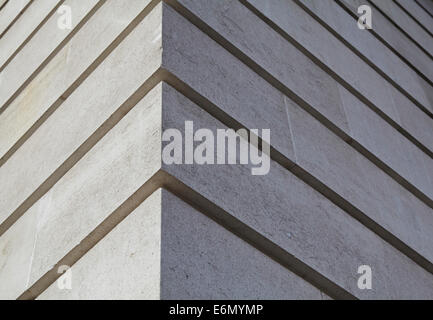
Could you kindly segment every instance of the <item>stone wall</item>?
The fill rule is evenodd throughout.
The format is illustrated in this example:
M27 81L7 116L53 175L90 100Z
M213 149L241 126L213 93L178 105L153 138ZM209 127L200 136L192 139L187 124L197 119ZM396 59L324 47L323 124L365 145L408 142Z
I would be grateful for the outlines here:
M0 0L0 299L433 299L433 3L429 0L235 0L90 0ZM252 151L267 144L255 129L271 129L269 153L270 171L262 175L252 175L254 164L166 163L164 133L173 129L183 133L188 120L195 128L244 130L250 137L239 137ZM372 29L358 29L358 6L366 4L372 9Z

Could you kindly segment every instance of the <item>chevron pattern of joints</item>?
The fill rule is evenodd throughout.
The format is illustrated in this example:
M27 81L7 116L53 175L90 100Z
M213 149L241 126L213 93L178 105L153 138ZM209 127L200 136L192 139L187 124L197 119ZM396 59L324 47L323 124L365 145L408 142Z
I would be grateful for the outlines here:
M368 1L373 11L373 30L360 30L357 26L359 0L221 0L40 0L0 1L0 299L433 299L433 64L431 60L433 9L430 0L404 1L398 0ZM175 164L166 163L166 132L185 132L185 153L188 149L186 124L190 122L209 133L232 129L248 134L235 139L252 151L269 146L260 156L269 161L269 171L254 176L255 163L212 164L186 163L187 154ZM255 130L270 129L270 143ZM372 271L366 285L361 271L366 266ZM220 149L216 139L207 151ZM230 159L230 148L221 153Z

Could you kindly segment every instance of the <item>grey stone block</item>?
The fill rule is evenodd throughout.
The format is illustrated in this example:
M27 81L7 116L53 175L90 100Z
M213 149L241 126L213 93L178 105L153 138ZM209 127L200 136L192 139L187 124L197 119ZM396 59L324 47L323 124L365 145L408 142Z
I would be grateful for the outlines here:
M433 70L431 67L431 60L426 54L417 47L394 26L377 10L374 13L374 21L373 30L393 48L412 64L431 81L433 81ZM358 16L357 9L359 6L365 4L365 2L361 0L339 0L338 2L340 3L352 12Z
M44 68L28 85L0 116L0 159L4 156L19 140L55 103L59 104L70 95L80 82L76 83L77 79L82 79L87 69L92 65L98 57L116 38L150 1L139 0L108 0L92 18Z
M272 145L288 158L294 158L294 152L283 102L283 95L277 90L234 57L222 47L208 37L165 4L165 13L163 17L163 51L162 66L176 76L227 114L248 128L271 128L280 134L272 135Z
M433 296L433 276L351 217L317 192L272 160L270 174L262 176L251 176L248 166L236 165L163 165L163 169L206 198L244 223L354 295L361 298L388 298ZM164 128L183 128L185 119L192 120L196 128L208 128L214 130L225 126L194 105L186 98L164 85L163 104L163 120ZM374 269L374 291L358 290L356 269L362 264L368 264ZM410 275L411 279L405 277Z
M97 0L86 1L72 0L68 0L63 3L71 8L72 18L72 29L61 29L56 25L60 15L54 14L38 31L6 67L2 70L0 75L3 79L3 83L0 87L0 109L14 94L52 52L72 31L92 9L97 4Z
M0 239L0 247L9 247L4 259L5 265L0 272L6 290L2 294L3 298L15 298L41 277L96 227L151 176L160 167L161 107L161 86L157 86L71 170L15 224ZM191 290L191 296L200 294L210 298L224 297L236 289L235 298L249 297L284 298L322 298L321 292L231 234L222 228L215 225L215 233L210 233L212 225L205 229L208 235L223 235L218 241L230 243L232 250L238 248L239 252L233 252L232 260L219 260L217 254L227 254L228 245L209 247L215 254L195 260L199 265L183 264L178 261L178 269L171 274L173 251L179 251L184 257L188 248L173 247L173 235L178 241L181 235L190 234L179 229L178 219L182 217L184 223L189 224L186 218L187 210L182 211L182 204L167 203L168 209L164 209L163 230L163 253L169 261L162 260L165 297L187 298L175 290ZM142 229L131 230L131 224L122 223L87 254L72 268L73 291L60 291L55 283L42 295L41 299L62 298L159 298L159 287L155 287L155 279L158 286L160 276L152 258L149 264L147 253L154 252L158 259L158 242L131 256L130 251L137 248L135 235L144 234ZM145 265L151 270L151 274L142 280L154 286L152 290L144 292L137 279L141 276L132 270L142 270L143 265L133 264L138 261L148 261ZM199 264L206 264L209 275L214 270L216 261L220 261L220 267L226 269L207 278L210 290L206 293L199 281L206 269ZM174 284L172 280L180 269L191 273L191 277ZM9 278L10 274L17 271L12 268L23 260L19 281ZM154 229L154 234L147 241L160 241L158 230ZM255 260L255 267L242 265L247 259ZM139 222L134 219L131 223L138 229L146 222ZM236 271L236 265L243 274L243 279ZM158 205L162 200L156 199L150 202ZM231 275L239 280L237 284L230 279ZM124 278L118 277L121 266ZM276 281L280 285L279 289L272 285ZM210 219L199 218L202 224ZM123 256L124 250L129 250L127 256ZM177 215L173 217L173 204ZM119 241L126 245L119 248ZM124 241L119 240L120 234L124 237ZM113 261L104 260L113 256ZM266 282L272 276L271 284ZM129 273L124 268L131 268ZM151 222L159 223L157 219Z
M358 208L373 220L420 253L429 261L433 261L433 252L426 237L433 232L433 220L432 209L426 205L375 166L368 160L327 130L322 125L294 103L287 103L290 119L297 159L301 167L308 171Z
M282 94L214 41L205 35L182 17L167 8L167 14L170 18L164 26L164 43L163 64L166 68L225 111L239 107L239 111L230 113L233 117L250 128L268 128L270 124L276 132L288 132L287 124L281 125L287 118L283 106ZM333 79L323 72L294 47L273 31L237 2L217 1L182 1L182 3L198 15L222 35L226 37L263 67L268 70L304 99L315 106L338 126L347 127L347 122L342 108L337 85ZM285 154L287 147L279 148L281 138L280 134L272 138L274 146ZM267 123L258 123L258 112L262 118L274 117ZM196 75L197 65L203 67L201 78ZM209 88L202 84L204 79L213 83ZM189 38L181 33L184 27L188 30ZM247 116L255 119L255 124L248 120ZM242 15L242 21L234 22ZM250 117L249 110L255 110ZM197 48L191 48L192 42ZM232 90L234 86L241 89ZM197 54L199 49L203 54ZM227 102L232 105L226 107ZM177 28L178 23L182 28ZM248 102L248 107L243 107Z
M37 299L198 299L322 299L321 292L268 257L211 220L175 196L163 189L158 189L99 243L72 267L72 290L60 290L55 282Z
M2 285L0 287L0 300L8 299L9 300L15 299L27 288L29 279L29 271L32 261L32 254L35 243L37 219L37 215L30 214L23 217L7 232L0 237L0 281Z
M207 217L168 192L163 189L162 194L161 290L161 299L329 299L326 295L276 262Z
M161 91L158 86L142 100L84 157L47 193L40 199L4 234L0 237L1 259L3 265L0 269L0 298L15 299L45 274L69 252L79 245L83 239L127 199L160 168L161 158Z
M304 11L292 1L280 2L266 2L253 0L249 2L261 11L287 33L324 63L331 69L395 122L400 125L430 150L433 142L432 120L405 96L367 65L356 55L315 21L312 17L306 15ZM410 117L417 125L410 123L405 118L406 114L399 111L393 103L393 96L401 102L411 115Z
M349 123L350 131L350 135L358 142L387 165L420 190L431 199L433 199L433 188L429 181L433 173L426 168L425 164L433 165L433 160L402 135L398 134L391 126L342 87L340 87L340 91L341 97Z
M71 279L71 289L58 287L62 280L56 281L39 296L37 300L85 300L106 299L110 300L117 299L142 299L151 300L160 299L161 263L161 191L159 190L147 199L133 212L88 252L70 269Z
M256 92L266 87L266 83L257 75L253 73L240 72L241 68L248 69L235 58L227 53L218 45L181 17L168 8L166 15L167 21L164 25L165 30L164 35L164 56L163 63L166 68L202 95L243 124L250 128L268 128L266 123L252 122L246 116L246 112L234 113L234 109L248 101L248 111L261 110L263 98ZM413 151L415 147L380 118L344 89L338 85L337 90L338 98L343 97L343 102L339 101L340 106L345 105L346 113L350 113L350 117L353 133L346 130L347 134L364 143L366 148L428 195L432 195L432 190L428 181L428 175L424 169L424 162L432 162L419 150ZM253 24L263 31L254 30L250 31L255 35L254 40L246 42L248 38L239 33L243 40L238 43L257 55L260 51L260 43L265 43L271 39L281 39L277 44L285 43L284 39L276 37L272 38L272 31L265 33L266 27L257 22ZM221 16L220 20L228 19L226 15L237 10L216 8L223 4L232 9L234 2L227 3L221 2L210 2L212 10L206 10L201 5L205 1L199 1L190 7L198 12L210 12L207 22L211 23L217 17L216 12L225 12ZM349 153L351 158L358 158L362 156L325 128L321 127L327 136L331 135L338 146ZM233 93L232 87L239 87L238 83L243 81L236 79L230 80L242 74L248 75L248 84L254 83L257 88L247 91L238 90ZM347 168L349 176L353 177L355 181L364 177L362 171L367 170L365 166L360 169L346 167L355 163L347 164L342 161L339 165ZM279 59L266 60L266 54L261 54L257 59L261 64L268 63L275 73L288 65L288 63L274 64L269 63ZM367 212L371 211L363 197L355 192L346 198L349 202L363 203ZM236 31L227 31L225 27L230 22L215 22L214 27L220 32L231 37ZM284 83L298 79L298 87L304 85L301 76L284 78ZM239 24L248 20L248 11L242 12L242 19L233 18L227 21L239 20ZM371 163L367 164L368 169L373 175L381 170ZM280 50L273 50L273 54L281 54L280 60L289 55L288 51ZM352 188L370 188L364 180L355 184ZM368 123L368 130L362 133L357 122ZM335 113L319 110L332 120L336 120ZM303 86L305 96L314 89L314 86ZM274 131L275 125L271 124L272 132L278 132L276 139L281 139L281 132L289 132L280 130ZM384 141L382 137L384 133L392 135L391 142ZM303 140L301 148L308 148L313 142ZM275 140L276 135L272 135L272 145L281 150ZM291 161L296 161L297 154L290 153L288 157ZM217 65L218 69L209 77L209 69ZM322 177L322 181L332 188L332 182L328 183L326 178ZM259 42L258 34L263 34L266 39ZM311 154L312 160L321 156L313 153L313 148ZM393 188L401 188L393 180ZM250 30L245 25L239 25L244 30ZM341 108L341 115L345 117L345 110ZM426 210L425 206L420 201L419 206ZM374 121L379 127L372 125L369 121ZM269 98L273 91L266 91ZM326 171L328 167L317 165ZM322 91L321 95L326 95L328 91ZM335 158L340 155L334 152ZM190 41L198 45L192 46ZM365 138L371 134L371 139ZM359 111L359 108L368 109ZM335 172L339 172L338 166ZM340 179L344 179L343 173Z
M161 165L165 170L194 190L248 226L356 296L362 298L427 298L433 296L431 275L301 181L276 163L272 162L270 174L265 176L251 176L248 166L234 165ZM168 85L162 84L162 102L152 102L152 93L161 98L159 86L152 91L59 182L32 210L41 216L31 221L38 223L37 237L26 233L25 239L31 243L37 238L31 268L30 284L41 276L98 225L130 193L149 177L143 164L158 163L145 157L158 158L161 130L169 128L184 128L184 120L192 120L197 128L226 128L221 124ZM162 271L168 281L176 277L178 286L177 290L168 282L162 285L161 297L179 297L191 284L194 288L189 290L191 297L198 297L201 293L212 298L224 296L224 292L238 292L238 297L242 297L245 292L228 286L231 276L245 284L251 276L257 282L248 293L257 296L260 292L273 299L265 285L268 276L259 273L261 266L272 269L272 277L291 276L287 281L297 288L292 293L298 297L315 297L309 286L251 248L220 227L206 227L202 233L195 228L210 221L199 215L189 220L180 203L163 202L162 235ZM239 265L250 257L235 257L217 263L219 254L227 254L227 249L218 245L209 253L209 244L215 238L228 243L230 248L241 248L244 255L250 251L254 261L266 259L255 266L248 265L250 276ZM357 288L357 267L362 264L369 264L373 269L373 290L366 292ZM113 241L109 235L76 265L79 279L82 270L87 270L99 256L98 248L111 248ZM194 251L201 259L179 260L174 271L169 267L173 264L173 247L176 242L188 253ZM205 276L212 289L220 289L221 295L213 295L208 291L203 293L201 279ZM228 284L217 286L218 275L213 267L218 267ZM11 229L0 240L0 246L8 242L7 234L23 234ZM64 297L51 292L55 289L51 286L46 297ZM180 273L192 274L187 280L179 277ZM189 241L191 236L200 237L201 241ZM31 219L33 211L29 211L23 218ZM20 219L12 228L16 228L25 219ZM136 147L142 145L142 141L146 141L146 148ZM9 265L14 263L13 259L5 259ZM130 280L125 282L126 289L130 285ZM164 212L172 212L164 219ZM23 238L14 246L22 245ZM96 289L95 294L101 294L101 289ZM58 226L70 226L66 230ZM238 278L241 272L246 278ZM209 237L202 239L203 232ZM96 280L88 280L91 285ZM216 256L212 260L212 251Z
M300 0L300 2L310 10L320 19L349 43L353 46L363 55L406 91L426 108L433 112L433 100L429 93L427 88L431 89L430 85L396 55L370 32L364 32L359 29L355 20L342 9L335 1L329 0L309 0L311 1Z
M433 275L371 231L382 227L409 247L431 262L432 210L249 68L163 3L158 5L117 48L59 107L0 169L0 180L7 181L0 193L0 224L12 211L15 221L0 238L0 298L33 297L50 286L41 298L221 298L330 298L300 278L300 276L332 296L338 291L362 299L433 298ZM369 229L275 161L271 161L271 171L265 176L251 176L252 165L168 165L161 162L161 131L171 128L184 129L185 120L193 120L195 128L224 129L229 125L272 129L271 141L291 165L290 170L299 172L301 167L360 209L377 224ZM359 115L368 129L381 123L374 113L361 104L346 112L354 97L336 84L328 101L339 102L336 108L324 108L341 129L358 135L372 149L381 147L374 135L392 136L392 128L382 127L369 130L373 135L362 134L354 122ZM285 39L278 43L279 35L267 27L269 37L262 41L256 28L256 38L241 37L236 29L250 30L227 6L223 14L208 18L217 20L218 31L236 44L253 59L266 62L264 53L273 54L271 48L285 49ZM69 292L58 292L55 282L55 266L63 261L74 262L73 271L82 285ZM408 173L407 163L414 160L421 168L411 176L423 189L432 186L431 176L420 174L432 169L432 162L416 156L399 158L402 172ZM357 285L359 265L369 264L373 270L373 290L360 290ZM292 75L315 75L309 65L294 62ZM395 161L387 151L377 151L389 164ZM144 278L138 264L142 264L150 273ZM44 86L39 81L32 90L39 93ZM390 142L393 148L404 142L397 139ZM251 24L263 23L253 14ZM328 92L318 90L316 100ZM141 219L149 211L153 219ZM31 114L29 123L40 117ZM165 80L179 90L163 83L156 83ZM334 84L323 78L323 85ZM307 90L298 89L308 98ZM276 72L268 61L269 70Z
M0 39L0 68L3 67L6 62L9 58L22 44L39 24L44 20L51 10L53 10L60 0L40 0L37 5L30 5L8 31Z
M30 1L31 0L23 0L17 1L19 0L15 1L9 1L5 7L0 11L0 34L4 33L5 31L17 17L27 5ZM3 3L6 1L7 0L4 0Z
M124 41L120 44L67 100L38 129L0 169L0 180L5 182L5 187L0 190L0 219L1 223L25 201L38 188L102 125L109 119L115 121L112 115L158 68L161 63L161 6L158 6L142 21ZM43 83L39 83L40 88L39 92L43 92ZM109 121L105 126L111 126ZM81 56L79 52L74 53Z
M432 15L433 15L433 4L428 0L416 0L417 4L418 4L428 12Z
M423 29L409 16L399 7L392 1L385 1L369 0L376 6L396 24L406 32L413 40L415 42L425 50L431 54L432 54L433 50L433 42L431 36Z
M400 121L402 127L409 131L420 141L429 149L432 150L433 142L433 120L418 109L408 108L410 102L406 97L399 94L394 90L391 94L391 98L398 113Z
M396 0L396 2L410 14L415 19L424 27L428 30L433 30L433 17L431 16L424 10L414 1L413 1Z

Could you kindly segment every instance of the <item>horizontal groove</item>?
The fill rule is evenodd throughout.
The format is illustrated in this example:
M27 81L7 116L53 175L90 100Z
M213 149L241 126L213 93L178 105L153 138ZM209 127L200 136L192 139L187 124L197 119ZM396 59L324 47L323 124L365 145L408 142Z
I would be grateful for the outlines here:
M103 124L13 213L0 227L0 236L60 179L107 133L153 88L162 81L166 82L224 124L235 129L243 128L248 129L213 105L181 81L163 69L158 69L134 94L129 97L121 107ZM359 210L324 184L271 147L271 158L294 174L364 225L429 272L433 273L432 264L419 254L372 220ZM117 210L119 216L113 220L113 217L107 219L93 232L59 262L30 288L18 298L23 299L34 299L59 277L56 266L67 265L71 266L86 252L96 244L108 232L127 215L124 208L130 208L129 212L136 208L144 199L142 193L150 195L146 184ZM305 279L332 297L337 298L352 299L353 297L344 290L313 270L306 269L302 262L298 262L286 252L265 238L260 239L265 242L257 244L254 239L258 239L257 235L245 239L277 261ZM160 184L152 182L153 188L159 188ZM161 186L169 188L168 184L166 183ZM106 230L105 234L101 234L102 230ZM307 275L304 270L310 270Z
M428 206L433 209L433 200L416 187L410 183L398 173L383 162L333 123L286 86L256 63L210 27L176 1L168 0L166 2L173 8L181 14L202 31L232 54L278 90L291 99L331 131L367 158L386 173L397 182ZM241 0L242 4L245 2Z
M428 77L420 70L415 66L405 57L401 54L391 45L388 42L372 29L366 29L368 33L369 32L381 42L390 50L409 66L411 68L422 78L429 84L433 87L433 78L432 80ZM341 8L353 18L354 18L357 22L358 18L355 13L350 10L342 1L343 0L334 0Z
M415 0L415 3L422 9L430 16L433 18L433 14L426 8L417 0Z
M427 33L433 38L433 33L430 32L418 19L402 6L395 0L392 1L407 15L414 21Z
M332 298L337 299L356 300L354 296L345 290L262 235L237 219L174 177L162 170L159 170L104 220L76 246L29 288L17 298L21 300L35 299L61 276L57 271L60 266L65 265L72 266L130 214L145 200L161 187L170 192L242 239L275 261L307 281Z
M6 0L0 7L0 11L1 10L6 6L9 1L10 0Z
M24 41L12 54L0 68L0 72L2 72L7 65L11 62L18 53L33 37L40 29L50 18L64 2L66 0L60 0L59 2L48 14L38 25Z
M117 208L105 219L76 246L72 249L48 271L16 299L19 300L31 300L35 299L62 275L58 273L59 267L66 265L71 267L91 249L113 229L120 223L145 200L162 185L161 176L158 172L147 181L133 194Z
M370 0L366 0L377 10L395 27L404 35L416 46L432 60L433 60L433 58L432 54L427 51L424 47L402 28L396 23L392 17L391 17L375 4Z
M106 0L100 0L86 15L80 22L65 38L49 55L38 67L24 82L13 94L4 104L4 105L0 107L0 116L6 109L16 98L29 84L44 68L57 54L74 36L106 2ZM2 162L0 158L0 167Z
M369 229L429 272L433 274L433 264L416 251L407 245L402 241L370 218L363 212L325 184L282 154L270 145L270 158L278 163L314 189L323 195L333 203ZM198 93L181 80L168 72L163 73L163 80L201 108L228 127L236 130L241 129L246 129L250 135L251 133L249 129L227 114L207 99ZM263 141L258 137L260 145Z
M431 208L433 208L433 200L431 199L421 191L371 153L360 144L350 137L326 118L315 110L299 97L294 97L294 93L288 91L283 84L279 84L277 88L292 99L339 137L352 146L395 180ZM101 54L65 92L62 96L51 105L48 109L33 125L11 148L0 160L0 166L7 162L10 158L31 136L60 106L63 102L97 67L118 45L132 30L141 20L141 16L147 10L145 8L142 14L133 21ZM0 230L0 235L3 233Z
M232 215L174 177L164 171L161 170L161 174L164 178L162 187L175 195L234 234L265 254L272 259L308 282L329 296L334 299L353 300L358 299L346 290L335 283L270 240Z
M158 69L148 80L144 82L141 87L123 103L111 117L107 120L56 170L0 225L0 236L16 221L41 197L71 168L116 124L120 121L122 117L134 107L136 103L160 81L165 81L181 92L192 101L196 103L213 116L225 124L229 127L237 129L245 127L225 113L180 80L163 69ZM430 262L379 225L369 218L362 212L323 183L298 166L271 146L271 157L280 164L308 184L318 191L334 203L370 229L431 273L433 273L433 266ZM324 122L330 124L329 120L316 113L312 115L320 118ZM346 142L351 142L350 138L346 136ZM315 113L313 109L309 111ZM299 103L303 101L294 101Z
M41 197L103 137L107 133L122 119L125 114L134 107L136 103L161 81L165 81L219 120L230 127L235 128L245 128L241 124L220 110L181 81L163 69L158 69L149 79L144 82L141 87L125 101L109 119L103 123L50 177L45 180L37 190L27 199L23 203L0 227L0 236ZM433 267L431 263L415 251L406 245L400 240L368 217L366 215L320 181L295 164L273 148L271 148L271 157L281 165L289 170L302 180L311 186L370 229L428 271L433 273ZM35 297L38 290L38 283L27 292L22 295L21 298L31 297ZM58 276L57 272L54 273L50 271L41 281L43 283ZM59 263L61 264L68 264L66 260ZM84 252L79 248L76 252ZM73 255L64 258L70 259ZM160 1L155 1L155 4Z
M431 118L433 118L433 113L427 108L408 92L397 83L373 62L364 55L356 48L339 34L338 32L333 29L325 22L307 7L302 3L298 0L293 1L314 19L323 27L341 42L359 57L364 62L373 69L381 76L386 80L404 95L421 110L427 114Z
M2 236L17 220L58 182L75 164L123 118L145 95L161 81L161 70L159 69L144 82L118 109L88 138L47 178L27 199L22 202L20 206L11 213L0 225L0 236Z
M395 129L409 140L423 152L433 159L433 151L431 150L414 137L368 99L342 78L302 46L277 25L244 0L238 0L245 6L255 14L285 39L293 45L306 56L327 73L335 80L363 103L376 113ZM211 38L222 46L276 88L293 100L298 100L302 99L293 92L272 75L268 72L224 38L213 30L192 13L188 11L184 14L190 16L191 22L201 29ZM178 9L183 12L188 10L183 7ZM181 6L180 3L174 6ZM301 103L305 105L306 101Z
M11 157L30 137L57 109L88 77L105 59L110 54L114 51L117 47L133 30L155 6L160 0L152 0L141 12L110 44L90 65L65 91L29 129L6 153L5 155L0 158L0 167L4 165Z
M0 40L8 31L15 23L28 8L33 2L35 0L30 0L22 9L18 14L3 31L0 35ZM6 2L3 7L8 3L9 2Z

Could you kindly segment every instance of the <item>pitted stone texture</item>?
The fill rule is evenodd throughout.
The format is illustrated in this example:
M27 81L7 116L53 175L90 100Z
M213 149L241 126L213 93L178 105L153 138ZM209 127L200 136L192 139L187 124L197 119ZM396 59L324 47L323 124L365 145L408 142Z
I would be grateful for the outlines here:
M108 0L68 43L44 68L0 116L0 158L4 155L22 136L49 108L52 104L60 99L65 92L77 79L127 26L149 2L140 0Z
M412 64L431 81L433 81L433 69L431 65L431 59L422 51L417 47L382 15L377 9L374 13L374 18L373 27L374 31L390 45L394 49ZM342 5L358 16L357 8L366 2L362 0L338 0Z
M56 6L60 0L39 0L31 5L30 5L6 33L0 39L0 67L4 65L9 58L22 44L28 37Z
M97 0L86 1L74 0L68 0L63 3L71 8L73 16L71 29L61 29L57 26L59 15L53 15L31 39L26 45L2 71L0 75L5 81L0 87L0 108L9 99L52 52L72 31L98 2Z
M431 32L432 32L433 28L433 17L431 16L426 12L414 1L396 0L396 2L408 12L424 27Z
M344 88L340 86L340 92L342 100L349 123L350 131L350 135L363 146L387 165L394 170L429 197L433 200L433 188L430 182L430 178L433 177L433 172L426 169L425 164L433 165L433 160L402 135L398 133L387 123L380 117L352 95Z
M409 16L400 8L392 1L369 0L384 12L390 19L407 33L414 41L432 55L433 49L433 40L431 36L423 29ZM410 0L405 2L411 2Z
M163 27L163 67L175 75L230 116L248 128L271 128L276 134L272 136L272 143L275 148L289 158L293 158L294 154L282 94L254 72L178 14L171 8L164 4Z
M354 205L377 223L429 260L433 262L433 252L429 238L433 231L433 210L426 205L373 164L366 158L359 154L348 145L330 132L321 124L298 106L293 103L287 103L297 158L299 165Z
M1 260L5 262L0 272L0 279L3 284L0 289L1 297L12 299L16 298L54 266L62 258L80 242L140 187L160 168L161 158L161 87L158 86L147 95L103 138L70 170L60 179L56 185L27 211L0 239L0 248L9 248ZM20 279L14 278L16 271ZM18 273L15 268L23 268Z
M433 121L405 96L365 63L348 48L292 1L278 2L267 2L251 0L254 5L288 34L305 47L337 74L394 121L399 124L426 147L430 149L433 144ZM406 119L407 115L394 105L393 99L398 99L410 116L411 120Z
M433 15L433 5L430 0L416 0L416 2L432 15Z
M279 91L275 90L257 75L192 25L167 7L164 37L164 66L197 91L240 122L250 128L266 128L271 123L271 141L272 145L281 151L280 142L282 138L282 133L291 131L276 128L274 124L281 123L281 113L263 109L264 88L272 88L265 92L269 101L279 101ZM251 30L253 34L265 34L260 43L258 36L245 37L236 43L255 55L261 64L269 64L268 68L283 82L288 85L295 85L303 90L302 95L306 97L315 90L321 95L311 100L315 94L309 96L310 101L318 110L346 132L349 136L353 136L371 152L428 195L433 193L423 164L428 157L377 115L328 76L329 85L319 89L314 86L314 72L310 76L312 83L305 83L301 75L293 76L283 73L277 74L277 71L290 65L282 61L292 53L282 49L287 42L266 26L256 22L255 26L261 30ZM205 10L206 1L192 2L190 9L206 17L206 21L225 35L232 37L236 32L225 28L235 19L243 30L249 30L241 21L248 21L248 10L240 6L235 6L235 2L208 2L213 10ZM270 39L281 44L281 49L271 51L276 55L281 53L280 64L266 60L267 55L260 50ZM337 90L335 98L338 105L328 105L332 102L328 98L324 106L321 96L334 95L327 90L334 85ZM251 122L249 114L263 114L264 110L266 118L274 116L268 123L260 122L260 118ZM351 115L353 133L348 129L345 112ZM357 122L368 123L368 130L362 133ZM239 75L244 76L249 87L253 85L257 88L245 88ZM392 135L391 142L384 141L382 136L385 131L387 135ZM233 11L244 18L237 19L230 15ZM295 161L294 152L287 155L290 160ZM238 112L238 108L247 103L248 107ZM292 145L291 133L286 140ZM233 7L243 11L228 10ZM372 125L369 119L379 126ZM379 170L372 165L374 172ZM243 33L237 33L240 39ZM338 121L342 116L345 121ZM430 157L425 162L431 162ZM267 107L273 106L268 102ZM352 149L351 154L357 153ZM356 116L362 117L356 120ZM371 139L365 138L370 135ZM339 144L344 145L342 140ZM356 110L360 108L367 110Z
M37 298L39 299L213 299L315 299L328 298L318 290L274 261L165 190L159 189L147 199L133 212L72 267L72 290L59 290L56 282Z
M29 214L23 217L10 229L0 237L0 300L13 300L23 293L28 286L30 268L32 261L32 255L36 239L36 229L38 216Z
M2 222L28 197L83 143L157 70L161 63L161 6L159 5L140 23L126 39L122 42L84 82L43 124L0 169L0 180L5 182L5 187L0 190L0 221Z
M433 296L433 278L430 274L329 201L320 194L294 176L272 160L270 174L262 176L251 176L250 166L236 165L163 165L164 169L194 190L308 265L358 297L367 299L372 298L384 298L388 299L402 297L408 298ZM163 128L174 128L183 129L185 119L193 121L196 128L225 129L224 125L219 122L168 86L164 86L163 101ZM375 288L369 292L359 290L357 286L357 267L363 264L369 264L375 271Z
M404 96L400 94L395 90L393 90L391 96L392 99L399 116L401 126L409 132L429 149L432 150L433 148L433 120L420 110L418 109L408 108L410 101Z
M426 108L433 112L433 95L430 91L432 90L431 86L387 47L369 32L360 32L355 19L349 15L333 0L299 0L304 5L316 15L325 23L359 51L363 55L373 63L388 76L410 94ZM274 5L279 1L274 1L268 4L268 8ZM264 6L256 1L253 3L257 6ZM287 2L281 3L281 7L287 6Z
M5 7L0 11L0 34L2 34L10 25L11 24L30 1L31 0L18 0L14 1L9 1ZM1 1L4 3L6 0Z
M207 217L168 192L163 189L162 196L162 228L161 293L161 299L330 299L314 287L271 259Z
M54 283L39 296L37 300L91 300L100 299L105 300L122 299L133 300L142 299L151 300L160 299L161 239L161 192L159 189L146 200L88 252L70 269L71 275L71 289L59 289L58 281Z

